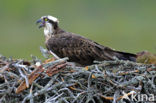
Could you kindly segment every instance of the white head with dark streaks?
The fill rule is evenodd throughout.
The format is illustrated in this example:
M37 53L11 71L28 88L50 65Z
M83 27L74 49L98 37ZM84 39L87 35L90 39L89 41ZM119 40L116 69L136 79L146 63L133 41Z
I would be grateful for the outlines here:
M39 23L41 23L39 27L40 28L44 27L44 34L46 38L48 38L52 36L57 28L58 28L58 24L59 22L57 18L49 15L47 16L43 16L37 21L37 25Z

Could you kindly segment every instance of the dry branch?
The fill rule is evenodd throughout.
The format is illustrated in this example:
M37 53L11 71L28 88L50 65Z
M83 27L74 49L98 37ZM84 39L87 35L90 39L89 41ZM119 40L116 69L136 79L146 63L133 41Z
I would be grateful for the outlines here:
M100 103L107 102L105 103L129 101L122 98L129 97L135 93L136 95L143 94L148 94L146 95L154 94L156 97L156 69L155 65L150 65L119 60L111 61L96 62L97 64L86 67L75 67L68 65L68 58L64 58L60 59L54 61L49 59L42 63L41 60L33 56L33 62L21 60L14 60L5 57L1 55L0 58L0 102L3 103L7 102L10 103L16 103L18 102L27 103L27 102L34 103L82 103L86 102L93 103Z

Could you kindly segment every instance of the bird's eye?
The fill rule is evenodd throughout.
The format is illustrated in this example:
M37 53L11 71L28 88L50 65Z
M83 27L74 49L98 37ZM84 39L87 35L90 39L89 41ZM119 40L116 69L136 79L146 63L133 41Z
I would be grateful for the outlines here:
M48 21L48 19L46 18L43 20Z

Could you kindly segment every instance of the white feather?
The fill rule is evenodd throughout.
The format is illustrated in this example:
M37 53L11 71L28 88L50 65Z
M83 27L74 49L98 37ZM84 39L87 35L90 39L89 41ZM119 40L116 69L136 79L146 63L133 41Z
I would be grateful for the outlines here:
M51 24L47 22L45 24L44 30L44 34L46 38L48 38L52 35L53 31L53 27L52 24Z
M49 15L47 16L48 18L49 19L55 22L58 22L58 19L55 17Z

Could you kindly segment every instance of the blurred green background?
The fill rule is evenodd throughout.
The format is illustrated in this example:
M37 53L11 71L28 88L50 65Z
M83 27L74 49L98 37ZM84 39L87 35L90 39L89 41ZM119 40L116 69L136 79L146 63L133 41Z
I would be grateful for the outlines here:
M143 50L147 50L154 53L156 52L156 0L0 0L0 53L8 57L11 56L15 58L20 58L31 59L30 55L32 54L36 56L42 57L39 49L39 45L44 46L44 42L43 29L38 29L38 27L35 23L37 19L44 15L52 15L58 18L60 22L60 27L70 32L80 34L97 42L103 45L108 46L117 50L135 53Z

